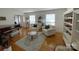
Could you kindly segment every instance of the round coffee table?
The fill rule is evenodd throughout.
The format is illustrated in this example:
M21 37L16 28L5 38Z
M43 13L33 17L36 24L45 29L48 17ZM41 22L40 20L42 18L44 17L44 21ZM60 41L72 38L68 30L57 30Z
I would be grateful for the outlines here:
M36 38L37 36L37 32L36 31L32 31L28 33L28 34L30 38L30 40L32 40Z

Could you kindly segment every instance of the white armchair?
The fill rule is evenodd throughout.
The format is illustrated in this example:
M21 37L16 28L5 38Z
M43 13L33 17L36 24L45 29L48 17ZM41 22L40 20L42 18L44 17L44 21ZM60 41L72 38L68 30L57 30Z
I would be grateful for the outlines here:
M37 30L37 26L38 28L37 24L33 24L32 26L32 30Z
M42 30L45 35L48 36L54 35L56 31L55 28L55 26L51 26L47 25L43 27Z

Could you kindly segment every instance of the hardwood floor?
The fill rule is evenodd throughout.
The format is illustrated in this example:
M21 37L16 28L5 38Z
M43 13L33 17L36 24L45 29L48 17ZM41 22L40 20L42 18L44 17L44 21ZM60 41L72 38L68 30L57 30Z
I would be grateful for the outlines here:
M42 46L41 45L40 51L49 51L49 46L52 45L56 46L59 45L65 45L63 39L63 35L62 34L57 32L58 33L54 33L56 34L49 37L46 37L46 39ZM15 48L13 47L16 41L26 36L27 34L30 30L25 28L21 28L20 31L20 33L14 37L12 38L11 39L11 44L13 51L18 51L13 49ZM17 48L17 46L16 45L15 49L18 49L20 48ZM22 51L23 51L24 50L22 50ZM21 51L21 50L20 50L20 51Z
M47 44L51 44L60 45L66 45L64 44L63 35L60 33L56 32L55 35L53 35L49 37L46 38Z

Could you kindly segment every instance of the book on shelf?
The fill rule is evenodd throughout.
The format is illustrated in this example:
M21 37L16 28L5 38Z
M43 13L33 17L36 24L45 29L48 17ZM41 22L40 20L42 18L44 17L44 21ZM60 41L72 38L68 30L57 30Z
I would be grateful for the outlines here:
M64 23L72 26L72 23L68 22L64 22Z

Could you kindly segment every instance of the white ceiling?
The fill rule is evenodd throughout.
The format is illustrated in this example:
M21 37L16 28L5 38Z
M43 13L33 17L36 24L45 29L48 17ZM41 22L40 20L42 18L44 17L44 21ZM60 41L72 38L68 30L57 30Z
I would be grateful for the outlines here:
M31 12L39 11L46 10L57 9L55 8L15 8L18 10L24 13Z

